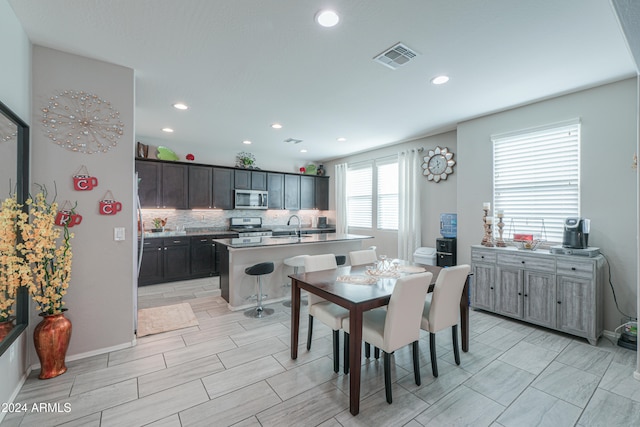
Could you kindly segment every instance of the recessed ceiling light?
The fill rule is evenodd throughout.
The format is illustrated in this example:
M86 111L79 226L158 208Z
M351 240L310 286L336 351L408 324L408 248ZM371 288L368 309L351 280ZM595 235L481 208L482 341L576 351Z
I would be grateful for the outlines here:
M305 149L301 149L300 151L301 153L305 153L308 151Z
M439 75L441 76L437 76L431 79L431 83L437 85L443 84L448 82L449 81L449 77L445 75Z
M281 129L282 127L283 126L279 123L274 123L270 126L274 129Z
M171 128L166 127L162 129L163 132L172 133L175 131Z
M186 104L182 103L177 103L173 104L173 107L180 110L187 110L189 108Z
M340 137L336 139L338 140L336 141L341 142L345 142L347 139L344 137Z
M244 140L243 143L244 144L248 145L252 144L252 141L248 140Z
M323 11L319 11L316 15L316 20L318 24L324 27L333 27L338 23L340 18L336 12L331 10L325 10Z

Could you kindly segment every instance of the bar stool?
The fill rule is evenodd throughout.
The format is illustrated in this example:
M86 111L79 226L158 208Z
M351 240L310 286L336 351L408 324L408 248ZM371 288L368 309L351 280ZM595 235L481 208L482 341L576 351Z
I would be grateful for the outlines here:
M299 267L304 267L304 259L309 255L299 255L293 257L287 258L283 261L285 265L293 267L293 273L298 274ZM291 300L286 301L282 303L286 307L291 307ZM291 283L289 281L283 286L287 287L291 287ZM301 301L301 305L305 305L308 303L305 301Z
M270 308L264 308L262 305L262 299L268 295L262 293L262 276L274 272L274 262L265 262L263 263L259 263L245 269L245 274L255 276L257 276L258 291L257 296L257 306L244 312L245 316L249 317L260 318L274 313L274 310Z

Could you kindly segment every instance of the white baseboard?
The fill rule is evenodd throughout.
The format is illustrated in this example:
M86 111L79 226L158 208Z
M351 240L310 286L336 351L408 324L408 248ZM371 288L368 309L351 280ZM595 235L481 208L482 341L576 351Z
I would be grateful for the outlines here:
M90 357L123 349L132 347L136 345L136 339L134 338L130 343L126 343L110 347L104 348L99 349L88 352L75 354L71 356L67 356L64 360L69 362ZM40 363L32 364L29 371L41 368Z
M27 367L27 369L23 376L21 377L9 399L7 403L13 403L23 386L26 381L32 370L31 367ZM4 418L9 412L4 412L0 411L0 424L1 424Z

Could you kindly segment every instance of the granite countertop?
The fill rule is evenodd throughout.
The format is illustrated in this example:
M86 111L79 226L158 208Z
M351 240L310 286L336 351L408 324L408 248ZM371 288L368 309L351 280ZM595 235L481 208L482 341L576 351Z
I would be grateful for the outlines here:
M331 242L351 240L359 240L372 238L372 236L349 234L323 233L321 234L312 234L304 235L299 238L296 236L283 236L261 237L230 238L222 239L214 239L217 243L222 244L230 248L237 249L287 245L304 244L310 244Z
M144 236L146 238L155 238L176 237L187 236L185 237L210 236L234 236L238 233L229 230L225 227L200 227L190 228L188 227L181 231L173 230L168 230L161 232L151 232L145 231ZM298 230L296 227L286 226L265 226L265 228L271 228L274 233L283 233L288 232L293 233ZM300 232L319 231L335 231L335 226L332 225L325 228L302 227ZM277 235L276 238L280 238Z

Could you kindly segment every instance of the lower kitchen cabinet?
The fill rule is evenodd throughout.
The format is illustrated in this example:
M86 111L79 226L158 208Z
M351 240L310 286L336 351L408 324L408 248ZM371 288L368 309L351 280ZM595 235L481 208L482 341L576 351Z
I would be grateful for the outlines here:
M205 277L212 276L217 273L216 256L216 247L212 237L207 236L191 237L191 269L190 273L192 277Z
M149 238L144 240L143 254L138 281L139 286L149 285L168 282L214 276L218 274L216 248L214 241L212 240L220 236L205 236L157 238Z
M602 301L605 278L604 273L604 257L585 258L576 256L550 254L546 251L527 252L519 251L514 248L487 248L483 246L472 246L471 253L473 280L471 303L474 308L486 310L585 338L594 346L604 329Z

